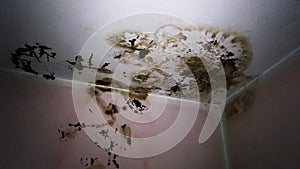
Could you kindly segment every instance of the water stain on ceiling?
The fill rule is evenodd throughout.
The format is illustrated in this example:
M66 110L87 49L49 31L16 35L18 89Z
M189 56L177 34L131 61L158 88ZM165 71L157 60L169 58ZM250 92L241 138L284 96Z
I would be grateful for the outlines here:
M212 73L217 75L224 67L227 89L231 90L242 82L250 79L254 76L244 74L252 60L252 53L247 38L237 33L201 28L182 28L178 26L168 24L160 27L153 33L146 33L139 31L129 30L108 35L106 39L108 43L112 46L111 50L105 55L104 60L106 64L111 62L115 65L122 65L128 68L122 72L125 80L113 79L113 76L106 76L103 72L99 72L96 84L101 86L96 89L104 89L104 86L110 86L114 88L118 88L129 89L129 98L145 100L148 93L164 95L175 97L182 97L193 100L197 98L196 93L200 93L200 97L209 97L211 90L210 78L208 72ZM109 81L113 83L97 83L97 82ZM203 61L210 64L208 68L203 62ZM121 74L119 71L112 74ZM109 90L101 90L105 92Z

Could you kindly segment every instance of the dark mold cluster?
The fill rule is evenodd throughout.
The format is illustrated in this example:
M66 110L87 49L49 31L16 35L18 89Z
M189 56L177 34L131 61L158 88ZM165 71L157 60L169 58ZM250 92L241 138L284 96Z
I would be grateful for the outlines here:
M36 75L42 75L45 79L50 80L54 80L55 78L54 72L50 72L46 64L51 62L51 60L55 59L56 53L54 52L53 51L51 47L38 43L36 43L32 45L26 44L22 47L17 48L12 54L11 52L11 61L15 66L17 69L21 69L25 72L27 72Z

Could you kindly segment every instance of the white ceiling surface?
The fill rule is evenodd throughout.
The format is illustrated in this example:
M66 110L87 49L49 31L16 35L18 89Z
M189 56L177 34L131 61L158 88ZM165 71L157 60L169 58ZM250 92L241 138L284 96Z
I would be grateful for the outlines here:
M31 44L39 41L52 47L57 53L57 60L59 64L52 67L58 77L72 79L72 72L66 68L66 60L72 60L80 51L85 42L96 30L115 19L129 15L147 12L158 12L173 15L187 20L196 25L215 27L219 29L235 30L250 38L254 55L254 59L249 72L256 74L261 73L285 56L298 47L300 43L300 1L296 0L242 0L229 0L225 1L221 0L162 0L158 1L154 0L133 0L129 1L105 0L88 0L76 1L54 0L49 1L43 0L1 0L0 13L1 35L0 42L1 46L0 50L1 56L0 63L0 67L4 69L11 69L15 67L10 61L10 53L15 49L27 43Z

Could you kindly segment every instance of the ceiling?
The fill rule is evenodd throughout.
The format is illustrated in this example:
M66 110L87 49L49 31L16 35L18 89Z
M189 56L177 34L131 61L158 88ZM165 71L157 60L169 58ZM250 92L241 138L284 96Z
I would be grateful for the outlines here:
M246 0L242 1L230 0L226 2L219 0L208 1L198 0L178 1L169 0L161 1L149 0L143 1L133 0L129 3L124 1L110 0L97 1L95 0L77 1L79 2L58 0L46 1L25 0L23 1L13 0L5 0L1 2L0 11L1 37L0 41L1 47L0 51L1 55L0 64L1 69L6 69L19 71L23 71L15 68L11 61L11 53L19 47L24 47L25 44L33 45L38 42L39 43L51 47L52 52L56 52L56 59L48 65L49 70L54 70L56 77L67 79L72 79L72 72L68 68L67 60L74 60L74 58L81 50L86 41L92 36L95 31L114 20L122 17L139 13L152 12L164 13L178 17L190 22L194 25L223 30L235 31L249 38L252 48L253 54L253 61L248 71L252 74L259 74L263 72L278 61L286 56L300 45L300 2L297 0L289 0L285 1L277 0Z

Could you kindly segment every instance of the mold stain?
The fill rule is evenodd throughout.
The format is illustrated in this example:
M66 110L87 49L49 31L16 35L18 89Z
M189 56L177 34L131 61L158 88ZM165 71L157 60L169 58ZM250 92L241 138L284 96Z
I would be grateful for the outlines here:
M111 127L118 126L120 127L115 128L115 133L119 131L120 131L120 135L121 133L129 146L130 145L132 144L131 137L131 128L126 124L119 125L117 122L116 117L119 113L119 111L120 111L124 110L124 106L121 110L116 104L110 103L109 104L105 106L105 104L101 97L100 96L102 95L97 95L99 96L95 96L99 99L96 99L98 104L101 109L102 107L102 114L107 117L108 117L107 122L107 124L111 126ZM146 106L144 105L139 101L135 99L134 99L130 101L141 111L146 110ZM114 141L115 140L110 140L110 145L107 149L106 147L106 151L112 151L113 148L119 144ZM102 131L98 133L104 137L104 139L109 138L109 131L107 130L102 130ZM139 109L144 109L142 110Z
M129 97L135 99L141 100L145 100L148 96L148 93L151 92L151 89L146 87L140 86L129 86Z
M109 138L110 138L108 133L108 129L106 130L101 130L101 132L99 132L100 135L104 137L104 139Z
M122 126L121 124L121 132L124 136L124 138L126 138L128 146L129 145L131 145L131 129L127 124L123 124Z
M117 163L117 159L118 155L114 154L113 154L110 152L108 152L108 155L109 157L107 161L107 166L110 166L111 165L111 161L115 167L115 168L119 169L117 168L120 168L120 166L118 162ZM114 155L113 156L113 157L110 156Z
M181 74L185 77L194 77L198 85L198 88L200 93L206 91L206 92L210 92L211 87L210 86L210 79L208 74L206 70L204 65L199 57L193 56L191 57L186 57L182 58L183 62L189 67L190 71L186 71ZM179 88L178 86L177 88Z
M105 114L108 115L112 117L119 112L118 111L118 110L116 105L111 103L108 103L110 104L106 107Z
M65 140L66 142L66 140L71 138L75 138L75 137L77 134L78 131L79 133L82 129L82 127L80 123L73 124L71 123L67 125L69 126L64 129L62 129L62 125L58 130L58 131L60 135L60 140Z
M69 123L67 127L63 130L61 125L59 129L58 129L60 136L60 140L64 140L67 141L67 139L74 138L77 134L77 132L82 131L83 128L91 127L94 128L100 128L101 130L100 129L99 135L103 137L106 141L107 138L109 141L109 146L106 148L100 147L96 141L95 144L100 148L107 152L108 156L107 164L106 166L99 162L99 158L98 157L88 158L82 158L81 157L80 162L82 166L86 167L86 169L105 169L106 167L111 165L111 161L115 168L119 168L121 166L120 165L117 161L117 155L112 153L113 149L117 147L118 147L118 143L116 141L112 140L110 136L109 135L109 130L107 129L101 129L103 127L109 124L107 123L97 125L91 124L88 125L84 123L80 123L79 122L75 123ZM120 128L124 137L129 145L131 145L131 131L130 127L125 124L120 127ZM110 114L109 112L110 115L115 113L113 106L109 108ZM117 133L117 129L116 127L116 131ZM126 150L126 148L123 149Z
M110 117L109 121L108 119L108 123L111 127L112 126L114 125L116 120L115 115L115 114L119 113L119 111L116 105L111 103L109 103L106 107L104 111L104 114Z
M110 103L106 105L104 100L101 98L102 88L100 88L101 92L97 92L96 99L97 102L99 106L102 110L102 114L108 118L106 123L112 127L117 126L115 129L115 133L119 131L123 135L126 142L129 146L132 145L131 134L131 128L126 124L121 124L123 125L118 124L116 116L118 115L120 110L121 111L125 109L124 108L123 106L121 110L116 104ZM117 142L116 141L111 139L109 135L109 130L102 130L98 133L104 138L105 141L108 137L110 140L109 147L105 148L104 149L104 150L109 152L113 151L114 146L115 147L119 147ZM131 99L132 102L137 108L146 109L146 106L145 106L139 101L135 99ZM101 84L103 85L107 85L111 84L110 79L105 79L108 81L102 80L101 79ZM96 81L99 83L99 80ZM107 92L106 90L103 91ZM123 149L126 150L126 148Z
M100 78L95 81L95 84L91 83L90 82L90 87L88 88L88 92L90 96L99 96L96 98L100 98L102 93L117 92L127 97L127 96L132 99L143 100L144 100L148 97L148 93L152 92L150 91L160 90L160 88L155 86L149 85L148 86L142 85L131 85L129 86L122 82L113 79L109 77L102 77L104 78ZM128 88L128 91L117 90L119 89L125 89ZM147 79L148 78L144 77L139 76L139 78ZM103 101L97 100L101 103Z
M58 131L60 135L60 140L66 140L71 138L75 138L77 132L80 131L80 130L69 127L64 129L63 130L61 126L60 130L59 128Z
M224 112L225 115L228 120L238 117L242 115L249 110L249 109L254 101L255 95L255 87L250 87L252 88L246 89L233 98L233 99L226 104Z
M116 115L118 115L120 110L122 110L116 104L110 103L106 104L104 100L100 97L103 92L103 88L98 89L96 85L95 87L93 92L92 89L89 89L89 93L93 93L99 106L102 110L102 114L106 117L106 123L96 125L94 124L76 123L72 123L68 124L68 129L68 130L64 129L66 130L59 129L59 132L61 136L60 139L75 138L76 134L84 128L90 127L94 128L98 128L100 129L98 133L103 139L108 141L108 147L100 147L97 142L95 144L100 148L108 152L110 152L114 150L114 148L121 148L118 142L121 140L116 140L112 139L111 134L115 134L110 132L107 128L103 129L100 128L107 126L108 125L115 128L115 133L119 131L124 136L124 140L129 146L132 144L131 137L131 129L128 125L124 124L125 125L119 125L116 120ZM104 85L111 85L111 79L107 78L105 79L95 81L99 84ZM116 161L116 159L113 159L112 161L115 167L119 167L119 165ZM90 108L88 109L89 113L93 113L93 110ZM108 92L105 89L104 92ZM134 102L138 103L138 100ZM126 150L125 146L123 150ZM70 127L72 130L69 129Z
M110 74L114 73L110 70L106 68L110 63L105 63L101 66L103 67L98 68L98 70L96 70L100 73Z
M252 53L247 38L234 32L229 32L203 28L199 27L195 28L184 28L174 25L167 24L160 27L153 33L145 33L136 30L126 31L108 35L106 39L108 43L113 46L114 51L107 55L107 58L111 58L115 59L121 64L139 66L145 68L144 70L135 72L123 72L132 84L129 88L129 94L131 98L135 98L141 100L145 100L149 93L160 94L176 97L183 97L187 99L196 99L195 92L199 92L203 101L209 101L211 90L210 78L208 73L218 74L223 66L226 77L226 84L229 91L239 86L243 82L254 77L251 75L246 75L245 71L250 65L252 58ZM210 67L204 67L203 59Z
M94 165L94 164L98 158L96 157L94 158L81 158L80 160L82 165L88 167L86 166L90 166Z
M48 80L54 80L55 78L54 73L49 73L51 74L43 74L43 77Z
M88 124L82 123L76 122L78 123L69 123L66 127L60 126L60 128L58 130L60 136L59 137L60 140L64 140L67 141L69 139L75 138L77 136L78 132L81 132L83 128L91 127L94 128L101 128L107 125L109 125L108 123L100 124Z
M82 62L84 61L81 55L77 55L74 60L75 61L71 61L67 60L66 62L73 67L69 67L72 71L74 67L75 68L80 71L82 71L85 67Z
M21 47L19 47L11 53L11 61L15 66L15 68L20 69L21 69L25 72L30 73L36 75L40 75L47 80L54 80L55 76L54 72L49 71L47 64L54 60L56 56L56 52L53 52L52 48L48 46L37 42L38 43L32 44L34 45L26 44Z
M88 69L92 71L97 71L98 73L107 74L111 74L114 72L107 68L107 66L111 63L105 63L99 68L92 63L92 59L94 55L92 54L91 54L87 62L85 61L81 55L76 55L73 61L67 60L66 61L68 65L68 68L73 71L75 69L79 71L80 74L84 69Z
M99 162L97 157L93 157L95 158L81 158L80 161L82 166L86 167L86 169L105 169L106 167L105 165Z
M136 99L126 99L126 103L131 110L135 113L138 114L143 114L143 111L149 110L148 109L146 105L145 105L140 101Z

